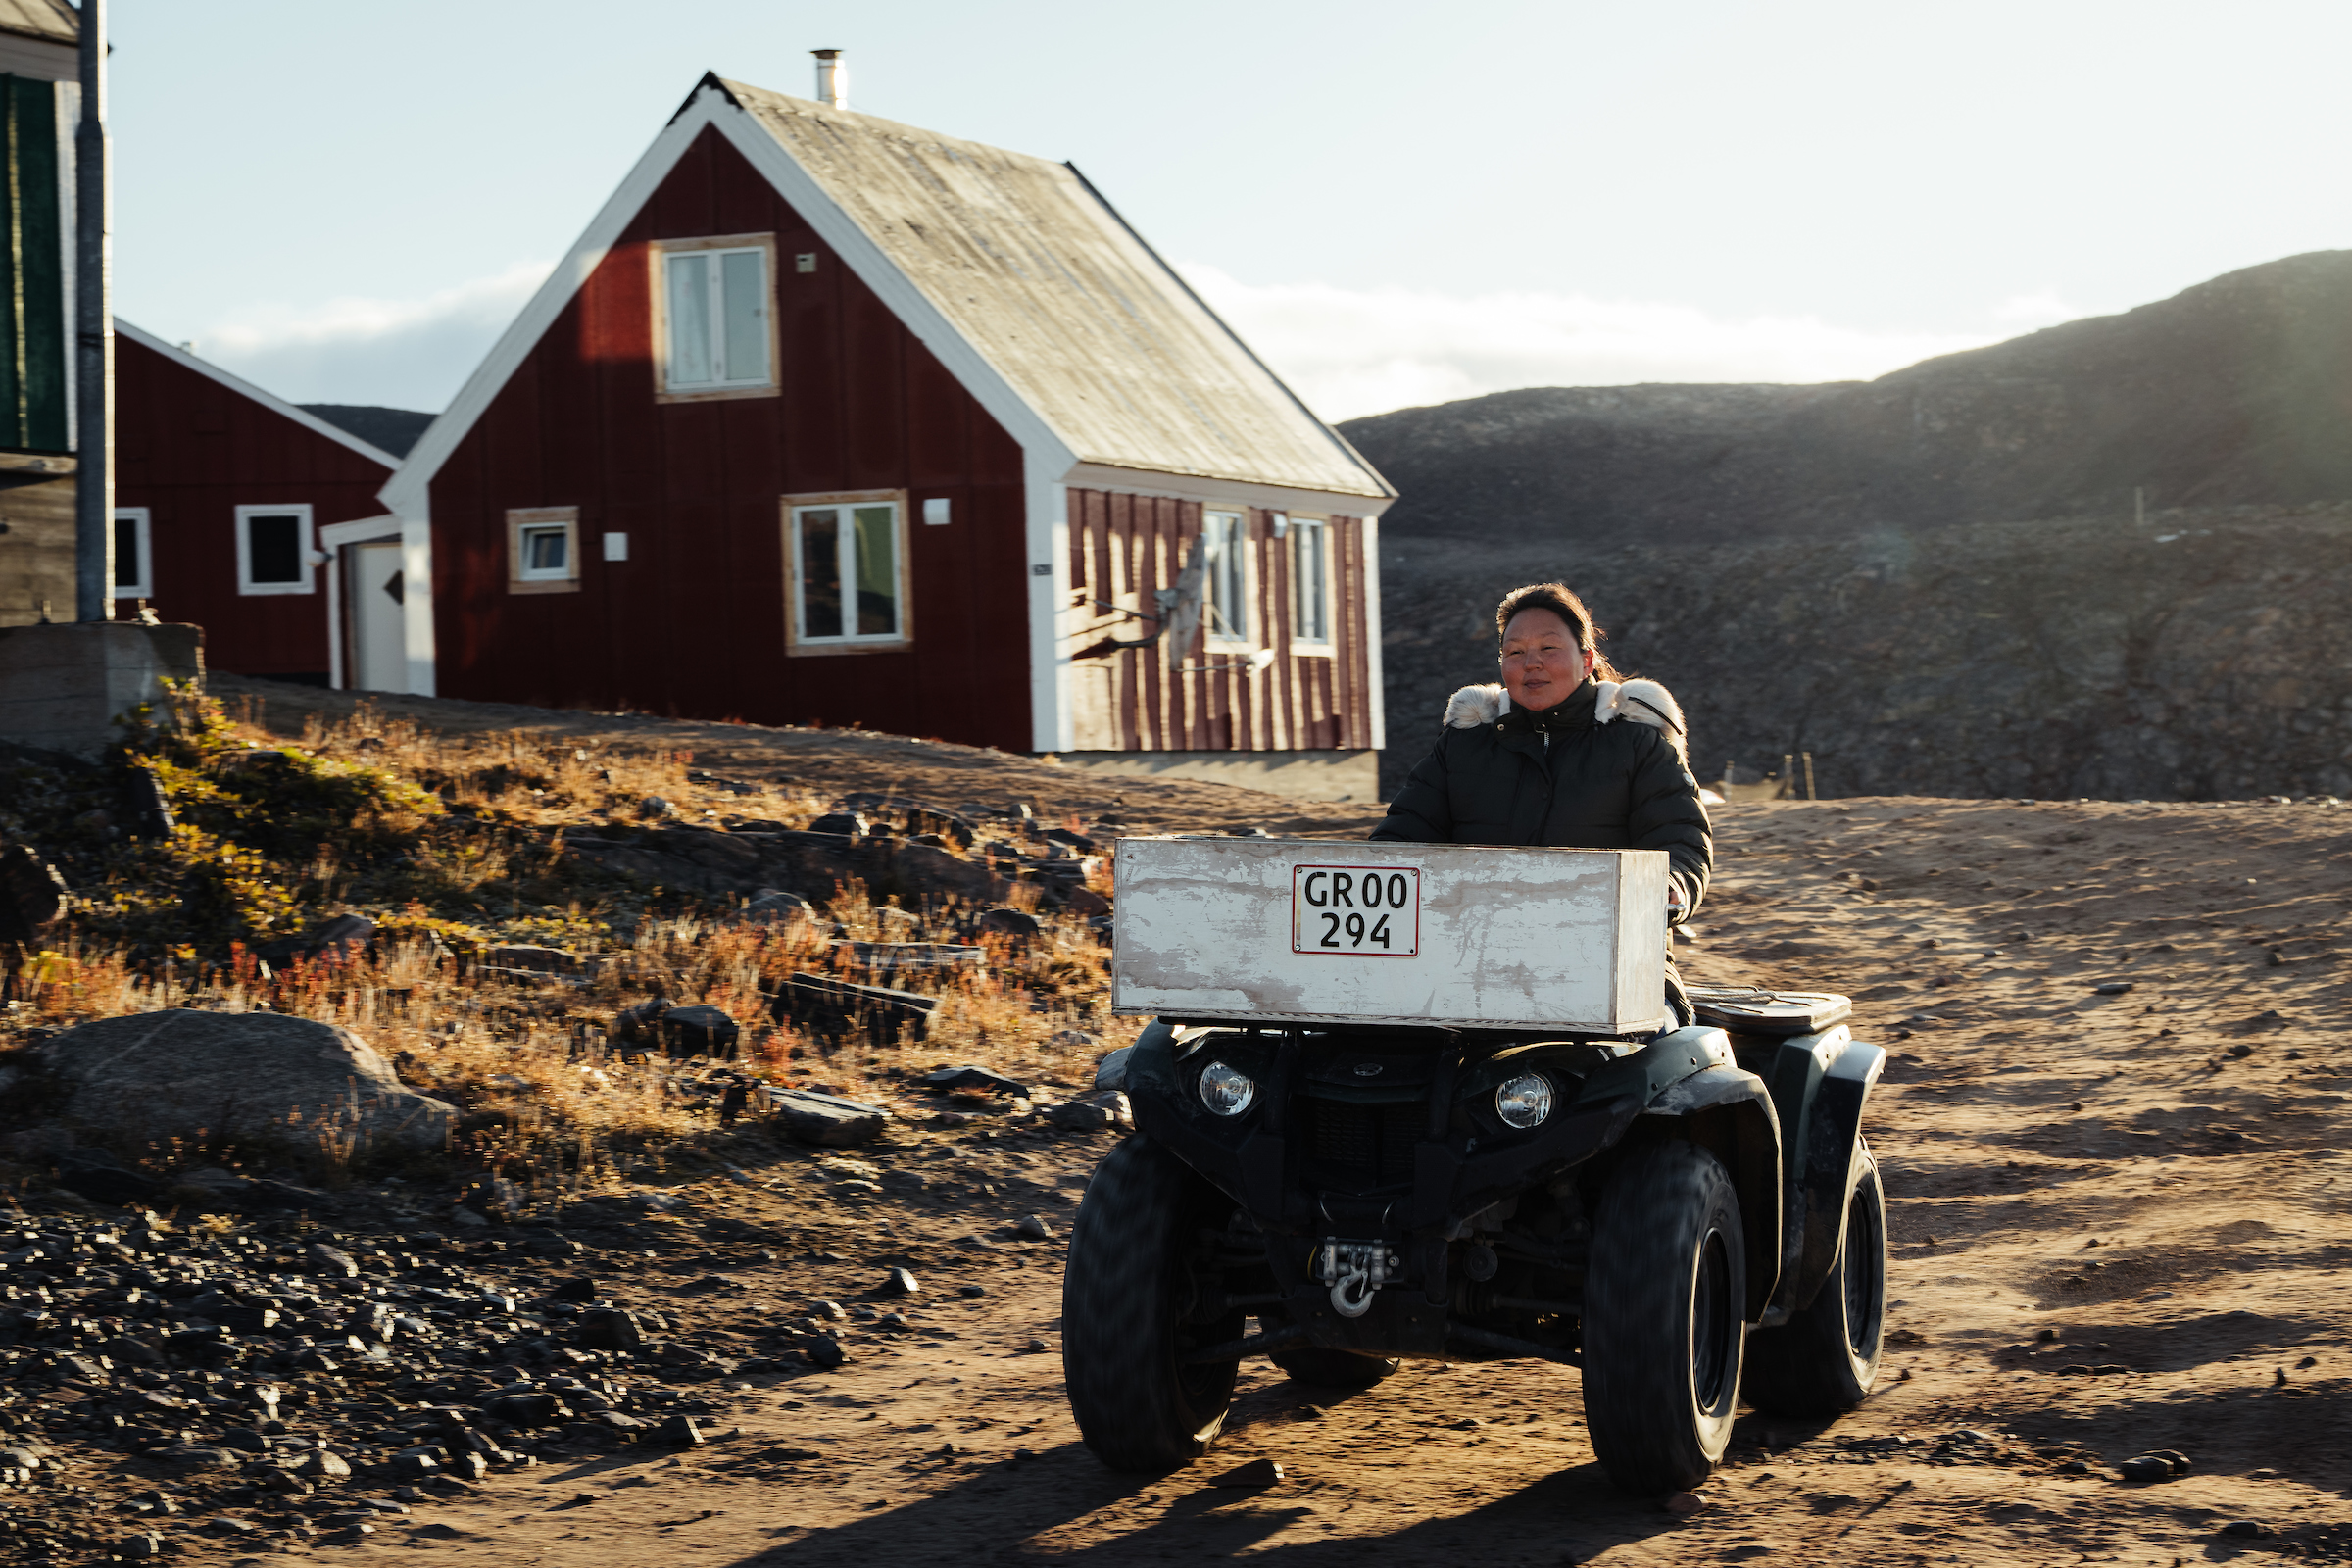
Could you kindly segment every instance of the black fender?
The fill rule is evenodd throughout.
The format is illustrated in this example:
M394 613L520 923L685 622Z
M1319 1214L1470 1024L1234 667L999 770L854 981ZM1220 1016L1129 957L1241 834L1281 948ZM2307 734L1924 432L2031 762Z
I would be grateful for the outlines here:
M1846 1216L1845 1186L1858 1144L1865 1105L1887 1061L1883 1048L1853 1040L1848 1027L1841 1024L1817 1033L1778 1041L1768 1079L1786 1137L1787 1213L1782 1242L1781 1287L1762 1321L1773 1327L1813 1302L1841 1248Z
M1680 1121L1690 1139L1714 1152L1731 1174L1740 1199L1748 1290L1742 1315L1752 1321L1760 1318L1771 1302L1784 1269L1783 1129L1768 1086L1762 1078L1734 1064L1729 1037L1712 1028L1685 1028L1663 1036L1650 1047L1690 1048L1706 1065L1662 1087L1642 1108L1642 1115Z

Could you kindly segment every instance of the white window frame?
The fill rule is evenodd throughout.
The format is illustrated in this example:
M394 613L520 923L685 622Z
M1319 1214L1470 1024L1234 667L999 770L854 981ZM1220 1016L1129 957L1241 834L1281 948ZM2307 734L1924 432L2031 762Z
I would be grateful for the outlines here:
M912 646L913 628L907 495L904 490L791 495L782 499L783 545L786 564L785 625L788 657L814 657L903 651ZM811 636L806 632L801 516L811 511L837 510L845 514L860 507L890 506L893 517L896 629L887 634L845 632L837 636ZM845 559L853 547L854 529L845 527L838 531L836 569L845 585L854 580L854 560ZM854 619L845 603L844 628Z
M1336 653L1337 596L1333 550L1334 534L1328 517L1290 514L1285 528L1286 567L1291 589L1292 651L1298 655L1330 657ZM1299 573L1299 545L1311 533L1318 541L1321 573L1320 598L1321 637L1300 635L1299 612L1306 601Z
M238 593L243 596L307 595L316 592L317 552L313 511L311 504L266 505L237 505L235 513ZM252 577L251 523L254 517L295 515L299 520L299 557L301 575L297 582L257 583Z
M653 358L657 402L684 402L779 395L780 343L777 323L776 248L773 234L742 234L654 242L650 247L653 322ZM760 258L760 309L765 331L767 354L766 373L761 378L673 384L670 379L669 262L672 257L698 253L711 257L710 283L714 293L719 295L723 256L756 252ZM719 365L724 325L723 297L721 293L710 316L712 365Z
M151 510L144 507L116 508L113 514L116 523L132 522L141 570L139 576L131 583L119 583L112 588L111 597L117 600L135 600L155 597L155 575L153 555Z
M1219 523L1230 524L1231 569L1227 579L1239 593L1238 617L1228 615L1218 596L1220 547L1211 543L1202 587L1201 620L1207 648L1221 650L1254 650L1252 608L1256 586L1250 512L1211 509L1201 514L1204 541L1219 530Z
M571 593L580 591L579 509L573 506L508 510L509 592L513 594ZM528 534L562 528L566 540L564 570L557 572L527 569L524 542Z

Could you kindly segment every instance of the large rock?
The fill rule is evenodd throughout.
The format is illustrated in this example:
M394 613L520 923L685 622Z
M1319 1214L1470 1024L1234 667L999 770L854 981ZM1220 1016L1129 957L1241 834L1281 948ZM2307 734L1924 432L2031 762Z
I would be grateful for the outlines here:
M785 1089L769 1091L776 1120L798 1142L832 1148L852 1147L879 1136L891 1118L886 1108L808 1091Z
M98 1021L68 1030L41 1048L41 1062L71 1089L64 1112L85 1124L149 1136L213 1134L311 1144L331 1126L367 1145L435 1146L448 1136L455 1107L406 1088L387 1059L346 1028L275 1013L234 1013L172 1009Z

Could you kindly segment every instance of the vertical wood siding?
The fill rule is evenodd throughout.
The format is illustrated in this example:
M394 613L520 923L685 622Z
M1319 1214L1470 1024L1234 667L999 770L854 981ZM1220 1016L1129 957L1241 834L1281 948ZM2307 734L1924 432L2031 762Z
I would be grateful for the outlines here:
M164 620L194 622L205 627L207 662L245 675L324 677L329 669L326 568L317 568L311 594L245 596L237 592L236 506L310 504L316 527L383 514L375 493L390 475L387 467L122 335L115 345L118 466L117 506L151 509L152 607Z
M1188 672L1172 672L1164 645L1109 652L1074 662L1076 749L1133 751L1365 749L1371 745L1362 519L1335 516L1328 520L1336 611L1331 654L1293 652L1293 591L1288 544L1273 537L1270 511L1237 508L1246 515L1252 570L1252 645L1277 650L1275 662L1260 673L1247 670L1248 653L1211 651L1198 631L1181 661ZM1069 494L1072 576L1062 635L1074 655L1109 639L1136 641L1155 629L1156 590L1173 585L1203 518L1201 503L1074 488Z
M448 696L780 723L853 724L1021 751L1031 746L1023 472L1020 448L716 132L706 132L674 169L432 482L440 693ZM773 232L781 396L662 404L655 402L650 245L658 240ZM800 493L906 490L911 650L787 660L782 497ZM581 592L516 596L507 592L505 512L543 505L580 508ZM601 536L628 533L629 561L605 563ZM949 500L951 524L922 524L923 500ZM817 256L813 273L796 271L799 254Z

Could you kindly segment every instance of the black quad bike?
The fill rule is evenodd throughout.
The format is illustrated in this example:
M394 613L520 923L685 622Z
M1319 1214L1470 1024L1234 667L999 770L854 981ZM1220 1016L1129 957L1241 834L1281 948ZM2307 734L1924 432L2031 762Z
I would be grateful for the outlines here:
M1859 1127L1886 1053L1850 1038L1843 997L1693 987L1699 1022L1642 1041L1441 1028L1195 1025L1164 1017L1104 1064L1100 1082L1129 1094L1138 1129L1102 1159L1085 1193L1068 1251L1062 1329L1067 1394L1086 1445L1112 1468L1157 1471L1200 1456L1221 1429L1242 1359L1263 1353L1299 1383L1346 1389L1375 1385L1407 1357L1462 1362L1533 1358L1580 1367L1591 1445L1617 1486L1645 1494L1696 1486L1722 1457L1740 1397L1779 1414L1829 1415L1856 1406L1873 1388L1885 1330L1886 1230L1882 1185Z

